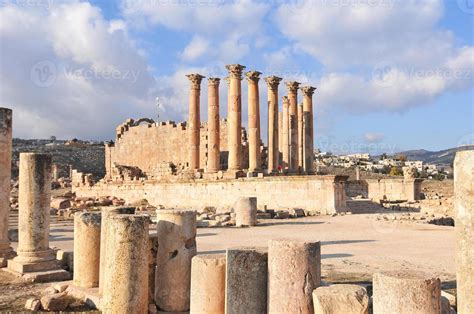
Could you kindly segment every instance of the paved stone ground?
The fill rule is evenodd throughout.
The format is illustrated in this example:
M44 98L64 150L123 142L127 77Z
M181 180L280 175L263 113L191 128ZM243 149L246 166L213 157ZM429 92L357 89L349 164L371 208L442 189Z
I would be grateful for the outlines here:
M266 246L269 240L275 238L289 238L322 241L322 268L323 280L330 282L370 282L374 272L386 270L419 270L433 273L441 278L445 289L453 287L455 278L455 263L454 258L455 236L453 227L431 225L408 222L377 221L370 215L348 215L334 217L328 216L312 217L284 220L262 220L259 226L251 228L199 228L197 242L199 254L223 253L227 247L244 246ZM70 252L73 247L73 220L62 221L52 216L50 245ZM0 280L0 294L5 293L4 298L18 292L18 289L4 289L12 283L4 275ZM11 227L17 224L17 217L11 216ZM2 309L2 301L0 297L0 309Z

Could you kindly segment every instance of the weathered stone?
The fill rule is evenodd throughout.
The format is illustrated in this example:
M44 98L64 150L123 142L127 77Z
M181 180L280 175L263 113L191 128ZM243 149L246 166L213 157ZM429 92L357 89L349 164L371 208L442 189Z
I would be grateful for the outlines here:
M368 314L369 304L369 298L365 289L361 286L346 284L338 284L325 287L319 287L314 290L312 294L313 295L314 313L317 314L341 313L348 314Z
M189 167L192 171L200 168L200 90L201 90L200 86L203 76L199 74L189 74L187 76L191 83L189 98L189 121L188 119L189 127L189 141L190 151Z
M242 313L267 313L267 267L268 255L265 248L259 248L243 247L241 248L235 248L227 249L226 284L226 295L225 314Z
M288 212L291 217L295 218L304 217L305 215L305 213L303 209L299 208L291 208Z
M7 260L13 258L15 254L10 244L8 233L9 225L8 220L10 209L10 183L11 179L12 137L12 110L10 109L0 107L0 268L6 266Z
M58 209L64 209L69 208L71 207L71 203L70 199L64 198L53 198L51 202L51 208Z
M44 310L49 311L64 311L74 300L64 292L61 293L51 294L46 295L41 298L41 305Z
M257 197L242 197L237 200L234 208L236 215L236 226L240 227L245 226L255 226L257 223Z
M74 284L80 287L86 288L99 287L100 255L101 221L101 213L85 213L77 212L74 217L74 255L75 259L74 264L74 276L73 280Z
M473 236L474 225L474 150L456 152L454 164L454 205L456 212L456 220L455 224L457 241L456 242L456 257L457 299L457 309L459 313L468 313L474 310L474 271L473 267L474 263L474 234Z
M373 281L373 305L374 313L430 313L440 313L441 309L441 292L440 288L441 284L439 279L420 272L386 272L374 274Z
M102 311L105 313L145 313L148 309L148 280L149 232L149 217L144 215L119 215L109 217L107 228L107 245L103 293L103 300Z
M41 307L41 301L35 298L32 298L27 300L25 305L25 309L32 311L39 311Z
M261 170L260 143L261 143L260 132L260 113L259 92L258 83L260 78L259 77L261 73L257 71L250 71L246 73L248 84L248 129L249 159L249 173L253 173L257 172Z
M190 313L216 313L214 314L224 313L225 309L225 286L226 258L224 254L219 254L215 255L200 255L193 257L191 271L191 286L190 309Z
M287 219L291 216L290 215L289 211L285 210L277 210L275 213L275 214L274 218L277 219Z
M281 239L269 241L268 264L268 310L270 313L275 312L289 313L297 309L299 313L313 313L313 307L312 294L313 290L320 286L321 280L321 263L320 242L308 242L293 240L287 240Z
M233 171L238 171L242 169L242 147L241 132L242 124L241 87L242 71L245 67L238 64L226 65L226 67L229 72L229 90L228 97L229 95L228 103L229 107L227 116L228 120L228 149L229 153L228 158L228 170Z
M54 289L58 291L59 292L64 292L69 286L69 284L65 283L59 283L54 285Z
M289 112L289 146L290 158L289 169L293 172L297 170L298 160L298 131L297 110L298 100L297 96L300 83L293 81L285 82L288 90Z
M155 286L155 302L159 310L170 312L179 312L188 311L190 307L191 264L191 260L196 254L196 212L188 210L157 210L157 229L158 243L157 262Z
M154 304L155 281L156 271L156 265L158 246L158 239L157 234L150 234L148 244L148 266L149 270L148 271L148 304Z
M274 76L270 76L265 79L268 89L267 96L268 94L268 171L271 172L276 173L279 162L279 152L278 147L279 139L278 135L279 130L278 121L278 85L282 79L278 77Z
M220 136L219 113L219 86L220 78L209 78L208 81L208 140L207 149L208 159L206 167L206 171L209 173L217 173L220 169Z
M106 227L109 223L109 219L113 216L120 214L135 214L135 207L118 207L103 207L101 210L101 222L100 245L100 259L99 282L99 292L103 293L105 268L107 252L107 245L109 242L108 237L109 239L108 233L107 235L109 229Z
M33 281L39 281L62 280L69 279L70 274L62 269L56 259L55 252L49 248L49 233L51 185L51 156L46 154L28 153L20 153L19 196L20 209L19 214L19 239L17 251L18 256L13 259L8 261L8 270L13 273L26 279Z

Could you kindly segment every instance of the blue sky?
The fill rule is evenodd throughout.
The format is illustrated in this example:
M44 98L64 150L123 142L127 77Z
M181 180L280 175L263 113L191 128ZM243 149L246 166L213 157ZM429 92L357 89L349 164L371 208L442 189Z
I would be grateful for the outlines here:
M249 70L258 70L267 75L276 75L318 87L314 97L316 147L340 153L368 151L372 153L389 152L422 148L434 151L474 142L474 34L474 0L466 0L152 0L75 1L59 0L0 0L0 104L14 109L14 136L26 138L56 136L60 138L113 139L115 127L128 118L148 117L179 121L187 119L187 102L189 83L184 74L197 72L207 76L226 77L225 64L242 63ZM261 79L262 139L267 142L266 85ZM203 81L201 120L207 120L206 81ZM221 117L226 115L226 86L221 83ZM247 121L246 81L243 80L243 122ZM280 97L286 94L286 87L280 84Z

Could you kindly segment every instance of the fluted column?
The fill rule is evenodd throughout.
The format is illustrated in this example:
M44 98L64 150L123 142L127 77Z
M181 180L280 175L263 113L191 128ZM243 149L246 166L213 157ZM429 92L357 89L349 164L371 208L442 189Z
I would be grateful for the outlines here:
M298 128L298 172L303 172L304 156L304 143L303 122L303 106L304 105L300 104L297 109L297 116L298 124L297 122Z
M185 76L187 76L191 83L189 98L189 124L188 128L189 136L189 149L190 153L189 160L189 167L192 171L200 168L200 85L202 80L204 76L197 74L189 74Z
M283 169L288 169L289 165L290 152L289 149L289 100L287 96L283 96L282 100L283 104L283 111L282 116L283 114L282 123L282 165Z
M297 170L298 160L298 137L297 114L297 103L298 105L297 93L300 83L293 81L289 82L285 82L288 89L289 107L289 144L290 148L289 165L289 169L293 172Z
M10 208L10 192L11 188L10 184L11 176L12 141L12 109L0 108L0 268L6 266L7 260L8 259L14 256L13 248L12 250L8 236L8 219Z
M220 136L219 129L220 131L219 114L219 88L220 78L209 78L208 81L208 149L207 172L214 173L220 170Z
M278 77L274 76L270 76L265 79L268 89L268 172L276 172L278 167L279 161L279 146L278 144L279 138L278 134L279 130L278 117L279 119L278 106L278 86L282 79Z
M229 72L229 96L228 127L228 148L229 152L228 161L228 170L235 171L241 170L242 147L241 136L242 115L241 108L241 87L242 71L246 67L238 64L226 65L226 67Z
M304 161L303 168L306 173L312 173L313 171L314 140L313 117L313 108L312 99L314 92L317 88L310 86L305 86L301 88L303 95L303 114L304 136Z
M246 75L248 83L248 130L249 152L249 172L257 172L261 170L260 145L260 116L259 93L259 89L258 84L260 77L261 72L255 71L248 71Z

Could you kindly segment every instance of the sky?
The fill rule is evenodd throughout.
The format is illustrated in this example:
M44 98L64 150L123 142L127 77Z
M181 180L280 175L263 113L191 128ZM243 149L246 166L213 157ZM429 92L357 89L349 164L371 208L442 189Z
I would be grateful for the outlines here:
M158 120L187 120L189 82L185 74L199 73L208 77L227 77L226 64L240 63L248 69L263 72L260 83L261 133L263 141L267 143L267 88L263 78L270 75L280 76L286 81L294 80L317 88L313 98L315 135L315 146L323 151L339 153L391 153L412 149L440 150L474 142L474 0L102 0L85 1L63 0L0 0L0 106L14 109L14 136L24 138L47 138L109 140L114 139L116 126L129 118L149 117ZM203 80L201 98L201 121L207 121L207 80ZM242 110L244 127L247 122L247 81L242 81ZM220 84L221 118L226 116L226 82ZM280 104L287 91L283 83L279 87Z

